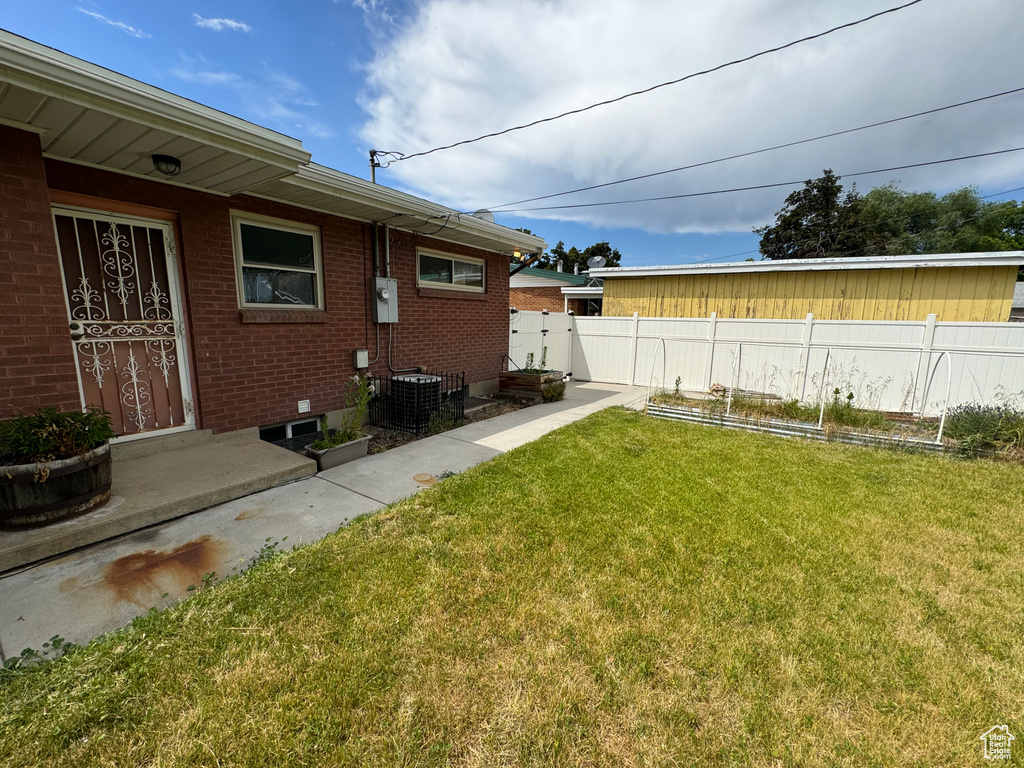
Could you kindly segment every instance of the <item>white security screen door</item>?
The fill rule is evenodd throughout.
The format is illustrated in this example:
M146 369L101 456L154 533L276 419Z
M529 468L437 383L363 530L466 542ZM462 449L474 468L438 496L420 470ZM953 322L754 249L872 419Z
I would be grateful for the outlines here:
M83 406L97 404L111 413L114 428L119 436L139 436L194 428L182 310L178 289L173 228L171 223L60 207L54 207L53 212L68 308L69 328L74 347Z

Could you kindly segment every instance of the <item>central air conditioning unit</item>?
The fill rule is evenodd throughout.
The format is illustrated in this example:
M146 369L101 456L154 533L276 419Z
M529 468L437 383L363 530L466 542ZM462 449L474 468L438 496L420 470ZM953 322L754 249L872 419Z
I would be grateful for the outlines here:
M399 427L419 433L427 428L432 414L441 408L442 400L442 379L439 375L411 374L391 377L391 395L393 399L393 412Z

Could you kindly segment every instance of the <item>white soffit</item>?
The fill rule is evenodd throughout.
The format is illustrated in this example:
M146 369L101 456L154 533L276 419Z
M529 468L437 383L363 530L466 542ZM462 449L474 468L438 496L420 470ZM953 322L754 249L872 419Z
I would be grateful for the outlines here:
M736 262L717 264L698 264L640 267L622 267L591 269L590 276L608 278L627 278L653 276L744 273L858 270L871 269L911 269L916 268L1010 266L1024 264L1024 251L1003 251L997 252L886 256L848 258L816 259L767 260L755 262Z
M170 154L182 160L182 171L169 182L220 194L230 195L295 172L311 158L297 140L215 110L23 38L0 29L0 123L39 133L44 156L162 181L169 180L153 168L151 154Z

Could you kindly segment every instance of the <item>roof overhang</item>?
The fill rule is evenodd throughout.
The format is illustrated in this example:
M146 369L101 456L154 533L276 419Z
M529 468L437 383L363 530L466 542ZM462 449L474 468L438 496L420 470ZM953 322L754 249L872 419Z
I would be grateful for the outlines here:
M46 157L227 196L244 193L363 221L377 221L404 230L490 251L535 253L544 250L545 240L313 163L300 141L7 32L0 29L0 124L38 133ZM169 179L153 167L152 154L168 154L181 159L181 173Z
M543 239L377 184L311 162L292 176L264 184L252 189L249 193L265 198L366 222L379 222L397 229L430 236L437 239L492 251L511 253L515 251L530 253L542 252L546 245Z
M227 195L294 173L311 158L300 141L236 118L0 29L0 123L39 133L44 156ZM181 160L182 172L170 180L154 169L151 157L153 153L173 155Z
M578 286L561 287L561 292L566 298L573 299L591 299L603 297L603 286L590 287Z
M1024 264L1024 251L1003 251L997 252L886 256L849 258L772 260L715 264L711 263L644 267L623 267L590 269L591 276L606 278L624 278L654 276L774 272L830 271L845 270L900 269L956 267L1015 266Z

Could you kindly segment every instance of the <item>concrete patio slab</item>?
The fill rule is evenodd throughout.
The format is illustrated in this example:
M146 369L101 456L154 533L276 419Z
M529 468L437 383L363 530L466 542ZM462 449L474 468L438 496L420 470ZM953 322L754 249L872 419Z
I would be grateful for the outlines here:
M0 532L0 572L114 537L279 485L313 475L317 469L314 461L264 442L254 432L212 438L188 447L114 460L111 499L107 504L80 517L28 531Z

